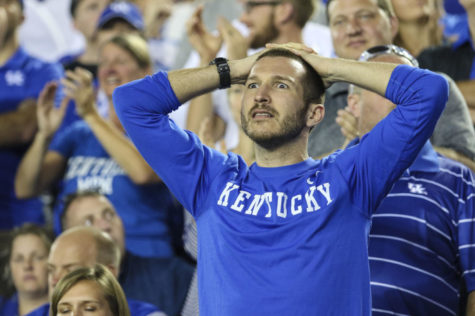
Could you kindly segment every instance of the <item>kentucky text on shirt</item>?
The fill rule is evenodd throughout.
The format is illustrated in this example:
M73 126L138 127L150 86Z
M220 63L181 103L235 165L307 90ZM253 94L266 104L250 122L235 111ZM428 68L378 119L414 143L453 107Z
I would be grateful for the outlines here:
M289 196L283 192L266 192L262 194L255 194L242 190L238 190L240 186L231 182L227 182L226 186L222 192L217 203L218 205L226 207L230 204L230 195L231 197L231 209L238 212L242 212L245 207L246 209L243 214L257 216L265 201L267 209L266 219L271 217L273 212L273 201L276 201L275 212L279 217L286 218L289 210L293 216L301 214L303 210L302 206L304 206L307 213L318 211L321 207L317 200L316 196L324 197L327 205L331 204L333 201L330 194L330 184L326 183L315 186L311 186L304 195L300 194L294 195L289 199ZM274 194L276 197L274 200Z

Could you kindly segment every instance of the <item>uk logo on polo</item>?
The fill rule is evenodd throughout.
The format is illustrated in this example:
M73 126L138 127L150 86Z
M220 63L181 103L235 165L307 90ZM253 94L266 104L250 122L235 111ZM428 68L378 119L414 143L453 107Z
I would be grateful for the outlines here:
M10 70L5 73L5 80L7 85L10 86L23 86L24 84L24 75L22 71L18 70Z
M411 193L418 194L427 195L427 192L425 188L420 184L408 183L408 187Z

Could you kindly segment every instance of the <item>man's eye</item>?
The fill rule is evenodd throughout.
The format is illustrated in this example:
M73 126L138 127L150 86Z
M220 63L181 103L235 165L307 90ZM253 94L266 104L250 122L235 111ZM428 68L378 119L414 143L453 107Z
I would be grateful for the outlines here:
M367 20L372 19L374 15L371 13L363 13L359 15L358 14L358 18L361 20Z
M277 83L276 85L278 89L287 89L288 87L288 85L284 83Z
M255 83L251 83L247 85L248 89L254 89L258 87L259 86Z
M344 21L341 19L336 20L332 21L332 26L339 26L343 25Z

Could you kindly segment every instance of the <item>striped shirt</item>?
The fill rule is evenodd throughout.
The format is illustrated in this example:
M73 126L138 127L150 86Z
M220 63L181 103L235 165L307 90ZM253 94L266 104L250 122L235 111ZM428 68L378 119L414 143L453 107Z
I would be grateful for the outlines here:
M427 143L412 166L399 179L373 215L369 243L369 258L370 262L373 315L457 315L461 282L465 281L468 292L475 290L475 198L474 175L469 169L462 165L435 153L431 145Z

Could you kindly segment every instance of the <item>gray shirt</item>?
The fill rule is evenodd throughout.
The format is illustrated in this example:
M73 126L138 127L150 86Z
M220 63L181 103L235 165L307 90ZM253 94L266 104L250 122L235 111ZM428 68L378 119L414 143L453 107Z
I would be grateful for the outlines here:
M444 75L449 83L449 98L445 108L436 126L433 134L431 138L431 142L434 146L452 149L472 159L475 159L475 131L473 127L467 105L460 91L453 80ZM341 148L345 139L340 130L340 126L335 121L338 109L343 109L347 106L348 84L339 82L332 85L327 91L325 97L325 116L322 122L314 128L309 138L308 150L311 157L316 157L333 152L335 150Z

